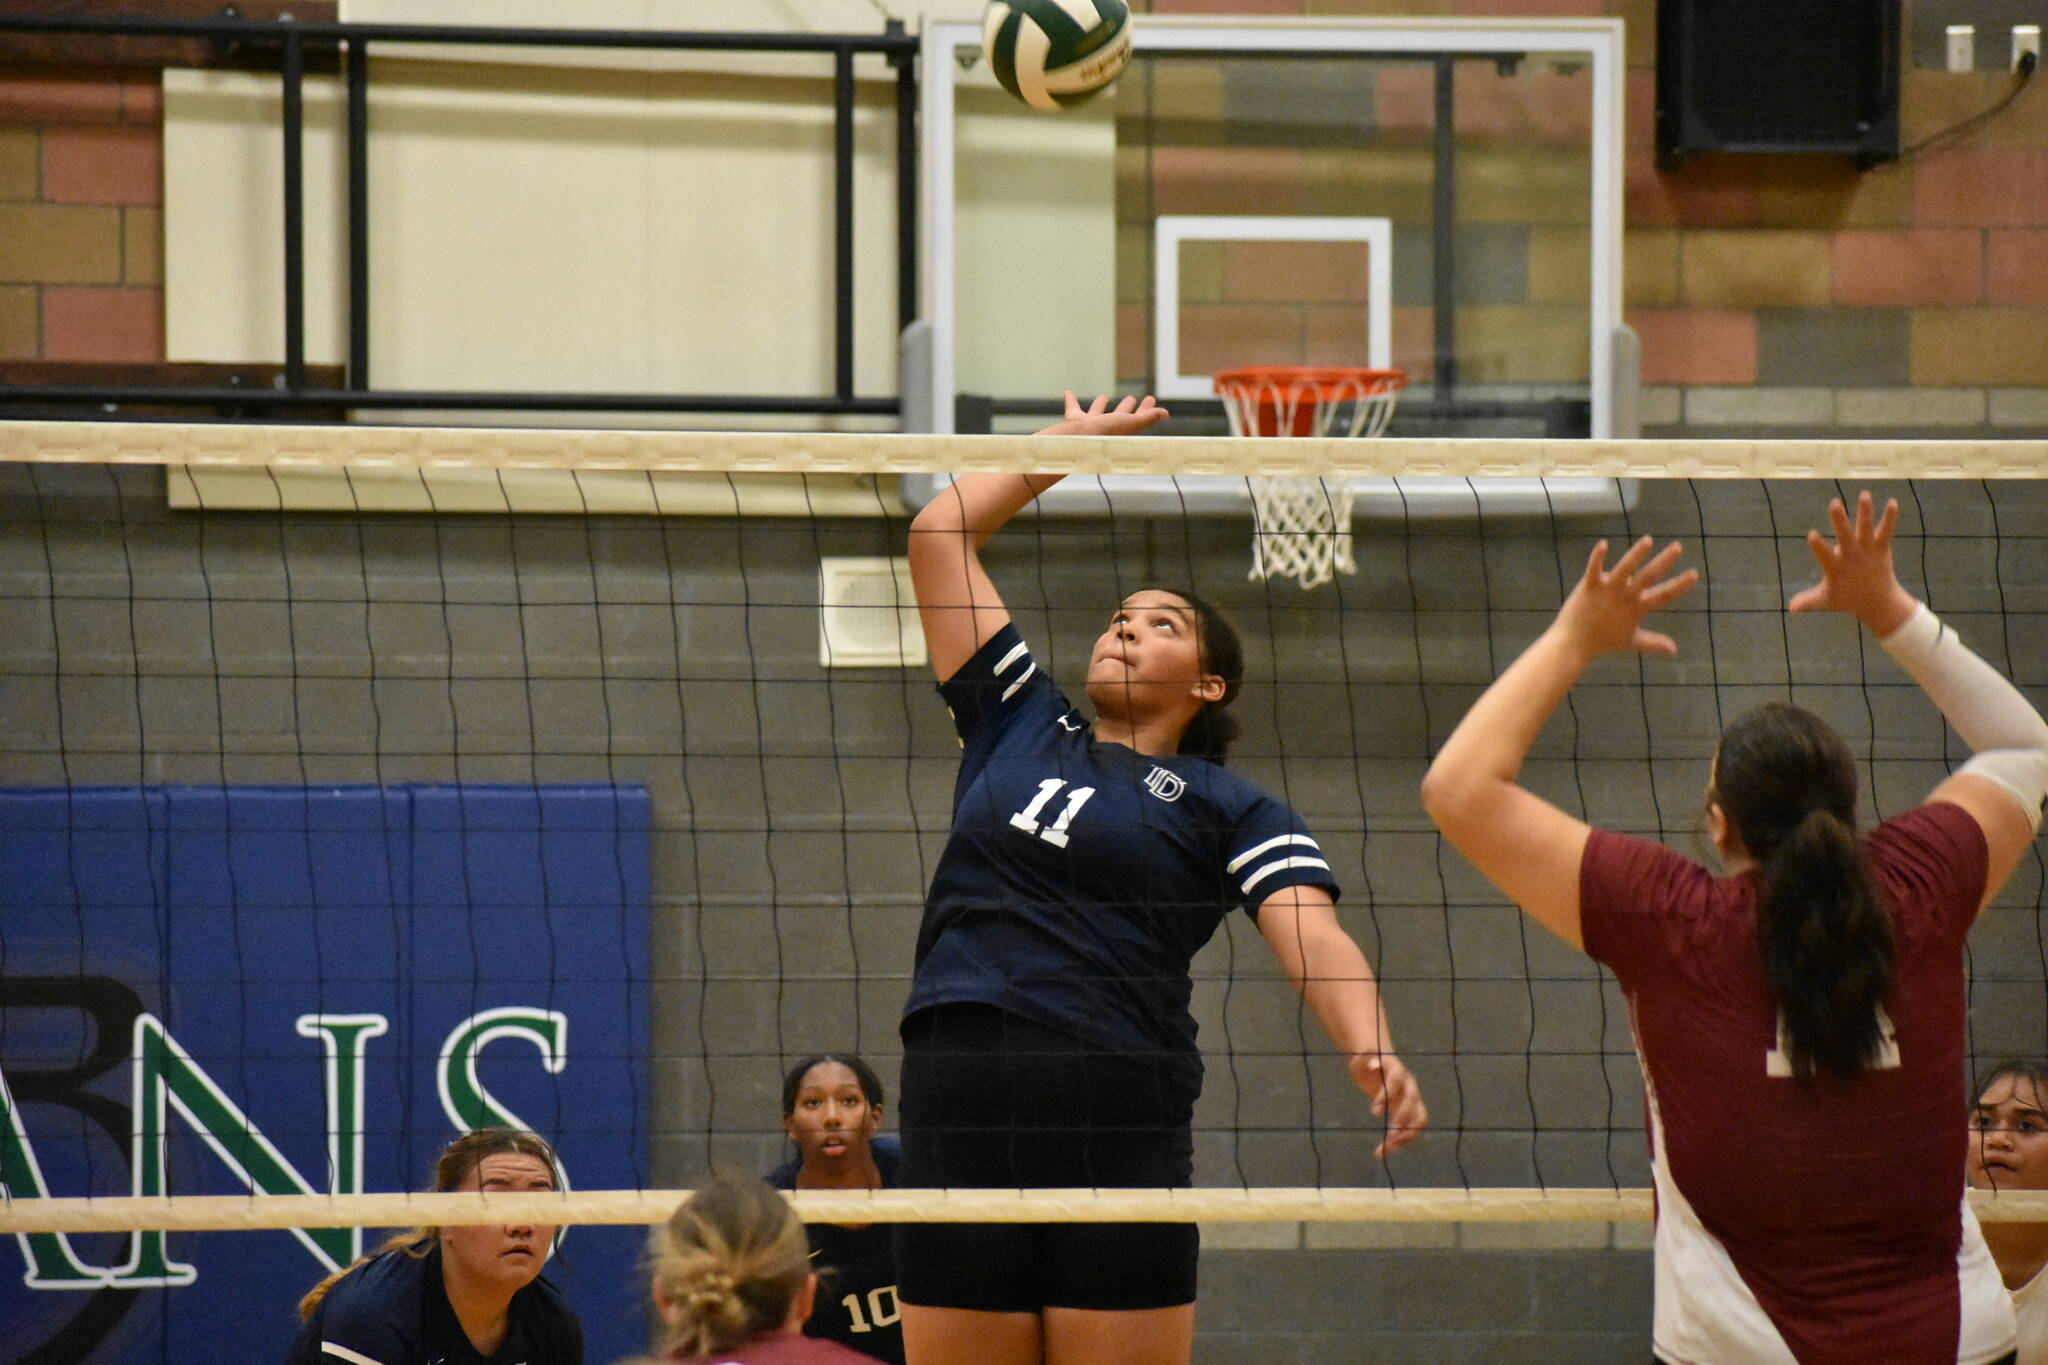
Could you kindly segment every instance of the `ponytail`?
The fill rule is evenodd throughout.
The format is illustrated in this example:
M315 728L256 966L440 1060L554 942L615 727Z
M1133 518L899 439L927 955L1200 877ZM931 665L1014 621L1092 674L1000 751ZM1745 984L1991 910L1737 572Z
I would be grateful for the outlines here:
M1787 704L1772 703L1740 716L1724 733L1716 762L1714 797L1763 872L1756 926L1764 976L1777 1002L1783 1027L1783 1048L1795 1080L1850 1080L1877 1064L1885 1041L1880 1009L1893 981L1895 953L1890 912L1866 864L1854 827L1857 787L1855 765L1839 736L1815 715Z
M1758 912L1758 932L1765 974L1784 1019L1784 1049L1795 1079L1850 1079L1876 1064L1884 1041L1879 1011L1893 980L1894 948L1891 920L1866 866L1853 828L1831 811L1814 808L1763 861L1763 886Z
M302 1321L309 1320L335 1284L359 1267L389 1252L400 1251L413 1258L424 1258L438 1239L438 1228L413 1228L393 1234L373 1250L320 1280L299 1301L296 1312Z
M1221 765L1226 763L1228 749L1240 730L1237 720L1223 709L1227 702L1211 702L1204 705L1183 732L1177 752L1181 755L1203 758Z
M680 1206L664 1227L653 1270L653 1284L660 1312L668 1328L668 1355L695 1359L727 1353L754 1337L781 1329L793 1303L811 1273L808 1242L801 1222L785 1197L755 1178L727 1173L708 1181Z

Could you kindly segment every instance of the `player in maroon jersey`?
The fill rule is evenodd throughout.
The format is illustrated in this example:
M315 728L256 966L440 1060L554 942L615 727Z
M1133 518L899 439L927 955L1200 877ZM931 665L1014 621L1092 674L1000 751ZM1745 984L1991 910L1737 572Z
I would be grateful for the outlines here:
M1822 581L1792 597L1791 611L1841 611L1859 620L1937 705L1975 755L1916 808L1856 834L1857 770L1841 738L1810 712L1775 703L1738 718L1723 731L1708 788L1707 821L1725 876L1649 840L1594 829L1516 784L1534 738L1586 667L1606 652L1676 653L1674 642L1641 623L1690 588L1697 575L1675 572L1680 548L1639 540L1609 569L1603 541L1553 624L1484 694L1443 747L1423 785L1423 801L1447 838L1536 921L1613 969L1626 996L1643 1070L1657 1196L1655 1350L1668 1365L1863 1365L1983 1365L2012 1359L2012 1311L1963 1191L1967 1136L1952 1107L1964 1088L1963 936L2030 845L2048 789L2048 725L2025 699L1895 581L1890 550L1896 503L1875 519L1867 492L1852 519L1838 500L1829 509L1835 540L1808 534Z
M652 1296L665 1329L665 1348L658 1361L730 1365L874 1365L874 1360L839 1343L803 1335L803 1327L813 1308L819 1283L802 1223L784 1196L756 1178L727 1172L710 1179L684 1201L660 1231L652 1274Z

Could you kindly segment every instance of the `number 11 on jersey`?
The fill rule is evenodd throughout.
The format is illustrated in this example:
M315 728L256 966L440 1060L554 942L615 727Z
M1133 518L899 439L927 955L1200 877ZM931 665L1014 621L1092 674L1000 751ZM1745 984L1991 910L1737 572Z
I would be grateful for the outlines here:
M1039 818L1049 803L1067 783L1064 779L1050 778L1041 781L1037 794L1024 810L1010 816L1010 824L1021 831L1038 837L1058 847L1066 847L1068 843L1067 829L1079 810L1096 793L1093 787L1076 788L1069 794L1065 805L1051 825L1042 827Z

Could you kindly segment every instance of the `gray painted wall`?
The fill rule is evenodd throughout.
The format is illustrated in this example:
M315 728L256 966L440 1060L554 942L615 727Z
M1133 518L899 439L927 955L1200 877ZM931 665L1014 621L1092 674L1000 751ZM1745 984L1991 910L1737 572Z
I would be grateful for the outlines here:
M714 1162L763 1170L777 1158L777 1081L789 1059L816 1048L859 1048L894 1082L895 1036L923 886L941 844L957 748L927 678L886 670L821 670L817 662L817 556L900 552L902 523L169 513L155 470L5 466L0 478L0 782L33 783L619 780L646 783L654 796L656 1130L648 1134L653 1182L687 1185ZM1427 756L1494 672L1541 627L1593 536L1648 530L1684 538L1708 582L1665 622L1683 650L1677 661L1603 661L1543 738L1526 773L1532 785L1603 824L1688 838L1721 716L1786 689L1837 723L1871 764L1871 810L1893 813L1916 801L1960 753L1927 703L1841 619L1784 619L1778 605L1811 571L1799 534L1818 519L1831 484L1645 482L1628 519L1365 525L1357 576L1314 592L1245 583L1247 523L1019 522L988 553L996 579L1057 677L1077 680L1087 646L1120 594L1148 581L1196 585L1237 617L1251 659L1236 766L1290 799L1321 835L1347 888L1342 914L1385 978L1397 1040L1426 1087L1438 1129L1387 1169L1372 1160L1366 1112L1247 924L1233 922L1198 959L1196 1001L1210 1072L1198 1115L1198 1181L1219 1184L1646 1184L1638 1079L1617 994L1588 963L1528 927L1427 831L1414 794ZM1649 1277L1641 1227L1369 1229L1209 1228L1200 1355L1210 1361L1609 1359L1646 1356ZM1979 648L2048 705L2048 483L1881 486L1904 500L1900 569ZM1974 1049L1981 1057L2048 1050L2037 858L1974 938Z

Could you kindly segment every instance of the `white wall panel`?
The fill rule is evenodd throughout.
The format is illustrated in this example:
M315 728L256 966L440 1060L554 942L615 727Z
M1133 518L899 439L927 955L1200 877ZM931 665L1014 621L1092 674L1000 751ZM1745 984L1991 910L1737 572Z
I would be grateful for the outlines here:
M833 383L833 123L829 57L800 57L798 75L416 58L385 45L371 65L371 378L378 387L825 394ZM962 357L962 387L1011 396L1106 385L1113 375L1113 127L1108 104L1050 117L1022 109L973 72L959 121L962 315L998 320ZM166 280L168 353L175 360L271 361L283 357L279 100L275 79L238 73L168 72L166 79ZM877 56L856 60L856 391L892 394L897 380L894 75ZM338 363L347 349L339 83L324 77L307 83L307 356L314 363ZM645 0L612 0L576 11L582 23L871 31L881 18L864 0L712 0L681 8ZM560 24L545 5L451 0L356 2L348 18Z

